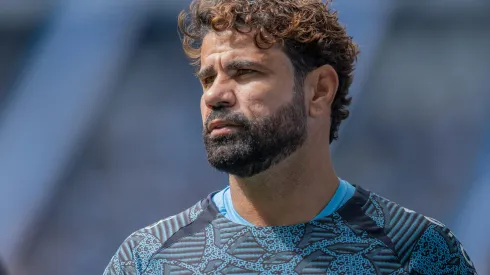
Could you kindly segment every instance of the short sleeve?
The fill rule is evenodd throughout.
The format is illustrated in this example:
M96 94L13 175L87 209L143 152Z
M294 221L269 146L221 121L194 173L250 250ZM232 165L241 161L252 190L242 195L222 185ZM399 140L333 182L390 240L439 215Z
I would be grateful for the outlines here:
M446 226L435 220L428 218L431 222L415 245L412 251L409 263L409 270L410 274L442 275L443 274L477 274L472 261L462 245L453 233Z
M151 234L144 232L135 232L124 241L110 261L103 274L106 275L139 275L144 273L150 262L152 255L160 249L161 245L160 240Z

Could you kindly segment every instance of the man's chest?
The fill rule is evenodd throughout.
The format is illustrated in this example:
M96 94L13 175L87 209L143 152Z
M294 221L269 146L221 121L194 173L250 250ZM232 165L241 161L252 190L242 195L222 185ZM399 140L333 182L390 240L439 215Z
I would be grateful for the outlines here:
M294 228L289 227L270 229L262 229L242 227L228 227L208 225L203 231L191 236L186 236L170 246L159 251L151 260L144 274L403 274L399 261L395 254L380 241L365 234L347 228L322 224L311 224L306 226Z

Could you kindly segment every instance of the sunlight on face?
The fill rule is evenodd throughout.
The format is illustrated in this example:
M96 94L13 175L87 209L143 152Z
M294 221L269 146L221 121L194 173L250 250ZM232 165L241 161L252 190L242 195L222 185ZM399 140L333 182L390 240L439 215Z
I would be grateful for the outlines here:
M306 138L306 114L302 87L295 86L294 69L287 55L278 47L262 50L255 46L252 34L226 33L210 33L204 38L201 54L201 68L197 74L203 86L203 93L201 107L204 126L203 136L209 161L216 169L241 177L249 177L264 171L288 157L302 145Z

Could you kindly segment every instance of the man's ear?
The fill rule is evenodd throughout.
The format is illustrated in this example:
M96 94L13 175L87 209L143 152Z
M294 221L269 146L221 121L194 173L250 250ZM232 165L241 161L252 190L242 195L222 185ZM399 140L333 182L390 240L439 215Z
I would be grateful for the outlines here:
M323 65L310 73L309 77L312 77L309 79L312 88L308 103L309 107L309 115L313 117L322 116L326 114L330 114L331 106L336 95L339 83L338 75L334 68L330 65Z

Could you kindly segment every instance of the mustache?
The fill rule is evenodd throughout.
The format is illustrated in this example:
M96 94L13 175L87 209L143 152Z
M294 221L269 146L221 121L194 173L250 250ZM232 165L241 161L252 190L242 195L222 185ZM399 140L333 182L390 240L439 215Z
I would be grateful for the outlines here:
M246 129L250 128L250 122L243 113L229 111L229 110L222 109L220 110L215 110L210 113L206 119L204 126L204 129L206 133L208 128L208 127L211 122L215 120L222 120L227 121L229 122L245 128Z

